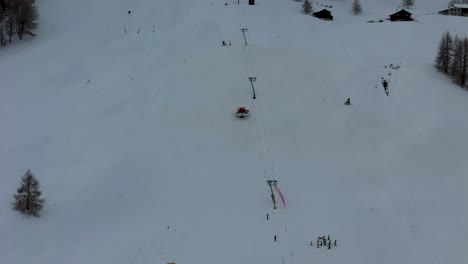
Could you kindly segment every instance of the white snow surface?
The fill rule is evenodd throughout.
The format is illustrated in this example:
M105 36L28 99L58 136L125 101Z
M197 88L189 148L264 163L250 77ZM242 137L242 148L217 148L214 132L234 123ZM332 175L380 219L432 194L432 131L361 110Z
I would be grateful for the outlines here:
M301 3L287 0L257 0L255 7L232 0L50 0L37 2L41 16L38 35L0 49L0 72L2 81L0 92L0 264L48 263L57 264L241 263L414 264L468 264L468 121L468 92L454 85L433 66L439 40L445 30L464 36L468 35L468 18L433 15L447 6L444 0L419 0L412 10L417 22L365 23L369 20L384 19L398 8L399 0L362 0L363 14L355 17L351 12L351 1L322 1L333 6L334 22L322 21L301 13ZM40 181L47 202L40 218L26 217L12 210L10 203L21 176L30 168ZM274 211L267 183L268 179L277 180L286 202ZM330 250L308 246L322 235L328 235L339 244ZM251 116L241 121L232 115L238 105L251 109ZM253 100L248 77L256 77L257 100ZM384 91L380 82L382 76L390 80L389 97ZM221 47L221 40L231 41L231 46ZM247 27L245 47L241 29ZM388 64L399 65L400 69L383 68ZM349 96L352 106L342 104Z

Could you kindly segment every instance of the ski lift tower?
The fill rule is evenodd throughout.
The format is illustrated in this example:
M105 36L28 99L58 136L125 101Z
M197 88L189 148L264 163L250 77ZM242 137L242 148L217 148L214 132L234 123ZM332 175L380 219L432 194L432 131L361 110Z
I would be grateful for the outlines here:
M250 81L253 94L253 98L251 99L256 99L256 94L253 82L257 81L256 80L256 77L248 77L249 81Z
M277 209L276 202L273 190L273 187L271 186L275 186L277 185L277 181L275 180L267 180L267 184L268 184L270 188L272 201L274 206L274 209Z

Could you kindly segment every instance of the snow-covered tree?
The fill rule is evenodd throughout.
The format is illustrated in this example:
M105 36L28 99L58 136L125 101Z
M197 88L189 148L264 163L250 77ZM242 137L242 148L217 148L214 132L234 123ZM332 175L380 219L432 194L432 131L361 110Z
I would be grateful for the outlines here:
M362 10L362 8L359 0L354 0L352 6L352 10L355 16L356 15L361 14Z
M415 2L415 0L402 0L402 6L406 8L408 8L414 6Z
M439 44L439 48L435 63L436 67L441 71L448 73L449 67L451 61L451 57L453 52L453 40L451 35L450 32L444 32Z
M302 5L303 11L306 14L310 14L312 12L312 8L313 9L311 0L304 0Z
M21 179L21 184L17 191L14 195L13 207L14 209L26 214L31 215L38 217L40 212L43 207L45 200L41 198L42 193L40 190L39 182L29 169Z

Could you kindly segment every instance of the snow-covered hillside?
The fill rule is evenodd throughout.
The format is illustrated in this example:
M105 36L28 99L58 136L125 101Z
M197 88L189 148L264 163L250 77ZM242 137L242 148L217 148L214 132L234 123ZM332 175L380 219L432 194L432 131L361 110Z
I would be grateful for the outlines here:
M301 4L290 0L257 0L256 6L237 5L237 0L67 0L37 1L41 18L37 36L0 49L0 162L0 264L44 263L53 264L226 263L325 263L329 264L468 263L468 162L468 124L465 120L468 109L468 93L453 84L432 66L442 31L468 36L468 18L430 15L448 6L443 0L418 0L414 10L418 23L365 23L370 20L385 19L399 4L399 0L362 0L363 15L352 16L350 0L321 1L333 5L334 22L325 22L301 13ZM10 202L21 177L28 168L39 178L47 202L40 219L24 217L11 210ZM286 202L274 211L266 180L277 180ZM310 246L320 235L330 235L339 245L330 250ZM251 116L244 120L234 119L233 113L240 104L251 109ZM257 100L253 100L248 77L256 77ZM381 77L390 80L389 97L384 93ZM245 47L241 29L247 27ZM222 40L233 44L222 48ZM350 97L352 106L342 104Z

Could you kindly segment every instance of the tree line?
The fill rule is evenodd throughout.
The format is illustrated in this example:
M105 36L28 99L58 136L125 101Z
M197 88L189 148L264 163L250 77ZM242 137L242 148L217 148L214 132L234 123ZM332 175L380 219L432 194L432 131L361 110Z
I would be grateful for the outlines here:
M461 37L457 35L453 38L451 33L447 31L443 33L442 37L439 43L438 53L436 58L435 65L438 70L450 76L454 82L458 85L462 87L468 87L468 82L467 78L468 72L468 37Z
M19 39L22 40L25 34L35 36L33 32L38 26L37 19L38 21L39 14L34 0L0 0L0 46L4 46L12 42L12 38L14 35L18 35Z

